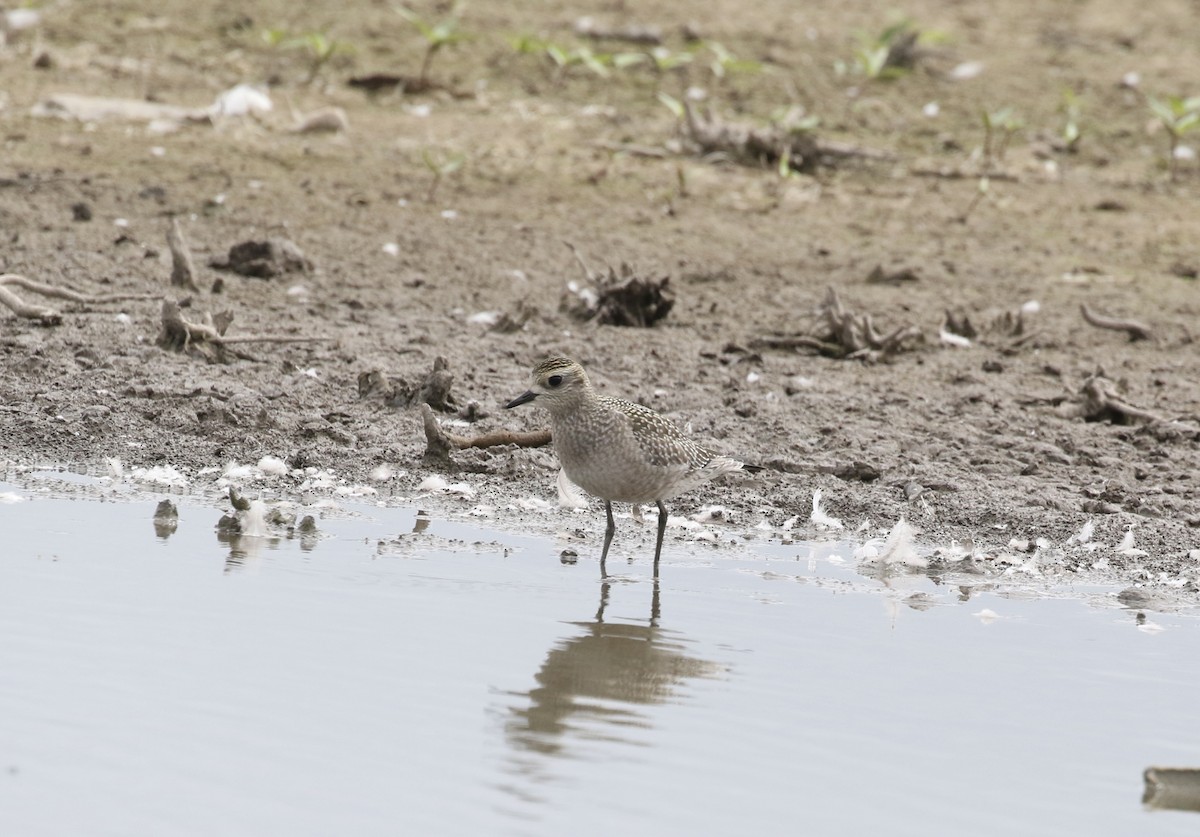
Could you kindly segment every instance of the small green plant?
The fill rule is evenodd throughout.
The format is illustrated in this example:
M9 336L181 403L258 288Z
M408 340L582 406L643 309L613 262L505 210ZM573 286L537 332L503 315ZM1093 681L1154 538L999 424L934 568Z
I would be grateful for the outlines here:
M305 83L312 83L325 65L336 55L354 52L353 46L348 43L333 39L321 32L312 32L300 35L293 35L283 28L272 28L262 31L261 36L263 42L273 49L292 50L304 49L309 55L309 68Z
M747 59L740 59L731 52L721 43L714 41L704 41L703 46L712 56L708 66L713 75L720 81L735 73L756 73L762 71L762 66L760 62Z
M583 46L575 48L569 51L555 44L551 43L546 46L545 53L555 65L555 80L560 81L565 75L568 69L574 66L583 66L598 76L606 78L610 75L608 66L612 61L612 56L607 54L593 52L590 48Z
M982 152L986 167L994 161L1002 161L1013 136L1024 124L1013 108L1005 107L994 111L982 110L982 120L984 131L984 140Z
M1065 150L1070 153L1076 153L1082 136L1081 120L1082 116L1082 106L1080 98L1071 89L1065 89L1063 93L1063 103L1062 108L1065 119L1064 125L1061 133L1061 137Z
M662 75L689 65L694 59L694 54L688 51L675 52L664 46L657 46L648 53L645 53L649 58L656 73Z
M306 50L309 56L309 70L306 79L306 83L310 83L315 79L322 69L335 55L352 52L353 48L347 43L332 39L320 32L313 32L286 41L282 44L283 48Z
M869 80L890 80L903 76L912 70L916 63L917 47L922 35L909 20L903 19L885 28L877 36L859 35L860 44L854 51L852 58L854 69ZM845 70L844 64L839 68Z
M1153 97L1148 97L1148 105L1165 129L1168 135L1169 146L1168 153L1168 164L1171 180L1176 179L1178 171L1178 150L1183 137L1189 132L1200 125L1200 96L1187 98L1176 96L1169 96L1164 100Z
M430 86L429 75L434 56L444 48L462 42L469 37L459 30L458 4L451 9L448 17L435 23L430 23L405 6L394 7L396 12L419 31L426 43L426 47L416 85L417 89L426 89Z
M990 180L986 175L979 178L976 191L967 206L957 220L961 223L965 224L980 202L986 198L990 197Z
M429 149L423 149L422 155L423 162L433 175L431 183L426 195L426 202L433 203L437 190L444 178L460 170L466 162L466 154L453 154L446 156L436 154Z
M659 91L656 95L658 100L666 107L670 110L677 120L681 121L685 119L687 114L685 107L680 100L663 91Z

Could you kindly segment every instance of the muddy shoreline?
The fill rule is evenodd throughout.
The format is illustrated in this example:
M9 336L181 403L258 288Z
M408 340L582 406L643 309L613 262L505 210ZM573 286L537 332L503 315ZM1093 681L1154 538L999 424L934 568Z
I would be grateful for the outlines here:
M0 459L12 466L51 462L105 474L108 456L131 468L170 464L202 486L230 462L255 463L265 454L362 484L383 464L398 474L378 487L408 497L431 472L469 481L499 527L561 529L565 518L509 510L516 497L554 498L555 461L547 449L456 451L450 463L427 462L418 410L399 406L387 387L415 388L440 356L448 363L455 434L542 428L539 412L512 415L499 407L524 389L529 367L551 353L577 357L600 388L661 410L716 450L765 466L762 475L679 499L671 509L684 517L713 502L732 509L733 528L807 520L817 488L829 512L865 541L906 518L929 546L970 542L988 571L1001 574L1034 556L1047 577L1158 587L1194 597L1200 572L1200 364L1192 334L1197 311L1195 213L1200 183L1194 164L1169 177L1160 162L1162 136L1148 129L1144 99L1112 77L1113 21L1099 13L1070 25L1100 47L1091 50L1038 39L1063 23L1035 5L1006 7L994 26L933 3L912 12L957 34L928 69L886 85L843 79L830 70L858 19L847 9L822 20L807 40L789 4L770 4L755 26L730 29L716 11L696 23L770 69L721 81L700 77L728 119L760 119L803 76L805 108L822 116L822 137L888 150L887 161L853 162L784 178L773 168L671 153L678 128L639 75L627 84L574 71L558 81L496 37L440 54L434 68L448 88L419 95L369 95L345 82L371 68L412 61L411 31L384 43L367 35L381 24L366 11L341 23L341 36L362 46L305 83L301 56L260 49L213 11L192 39L178 24L185 7L172 2L142 20L166 23L126 45L125 25L92 12L46 18L40 40L9 38L1 118L7 155L0 165L0 272L96 294L152 294L155 299L94 304L53 301L62 322L47 326L0 308ZM31 109L55 90L203 106L233 84L275 76L273 112L157 133L142 121L39 118ZM675 307L650 329L597 325L571 316L581 272L567 241L597 270L628 264L642 277L668 277ZM884 334L910 327L917 336L896 353L840 360L765 339L817 332L829 287ZM187 319L232 312L228 334L323 338L320 342L238 344L236 353L160 347L161 296L182 301ZM929 171L970 171L979 151L978 105L1020 100L1026 118L984 200L976 177L930 176ZM1045 137L1061 120L1039 72L1064 65L1088 97L1089 130L1075 152L1055 151ZM1146 20L1134 47L1120 47L1123 65L1144 67L1142 86L1172 91L1190 77L1186 61L1164 68L1152 56L1183 47L1181 34ZM308 261L267 279L220 269L234 244L272 238L292 240ZM540 30L568 39L558 14L520 5L462 21L479 32ZM177 218L194 254L198 291L171 287L170 219ZM283 99L299 112L343 108L350 131L296 133ZM1094 380L1153 420L1096 412L1086 393ZM1079 306L1149 326L1149 340L1087 323ZM978 81L956 82L934 67L980 56L990 61ZM949 315L973 324L969 345L943 336ZM569 522L598 546L603 512ZM429 161L465 159L433 185ZM233 43L237 56L207 75L214 54ZM136 73L108 60L125 50L139 62ZM298 489L300 474L278 479L273 490ZM921 113L927 101L941 102L936 122ZM263 4L252 25L270 20L274 6ZM462 512L466 500L446 498L443 509ZM659 156L612 149L651 145Z

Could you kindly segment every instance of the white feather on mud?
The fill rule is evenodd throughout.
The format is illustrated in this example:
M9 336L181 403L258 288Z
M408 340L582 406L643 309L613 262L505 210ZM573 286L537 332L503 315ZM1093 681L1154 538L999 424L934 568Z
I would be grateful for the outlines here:
M433 493L440 493L467 498L473 497L476 490L465 482L451 483L439 475L430 475L417 486L418 491Z
M1068 543L1088 544L1091 540L1094 533L1095 525L1093 520L1089 519L1083 525L1079 531L1068 539Z
M722 522L730 522L731 516L731 512L727 507L719 505L704 505L701 509L691 516L691 520L700 523L705 523L717 521Z
M1140 549L1135 546L1135 538L1131 527L1126 532L1122 540L1114 547L1114 551L1119 554L1129 557L1142 557L1149 554L1145 551Z
M352 484L348 485L339 485L334 489L334 493L339 496L356 498L377 496L378 492L374 487L361 484Z
M842 521L827 514L821 504L822 496L822 490L818 488L813 493L811 521L814 525L840 530L844 528Z
M540 513L545 514L554 510L555 506L549 502L541 498L533 497L528 497L515 500L515 507L520 510Z
M941 343L954 348L968 348L972 346L972 341L968 338L948 331L944 329L939 329L939 339Z
M184 487L189 484L189 480L175 468L169 465L163 466L156 465L150 468L135 468L129 472L129 476L133 481L152 483L176 487Z
M568 479L564 470L560 469L556 483L559 507L573 509L582 509L588 507L588 502L581 489Z
M376 482L385 482L391 480L397 473L395 469L390 464L384 463L371 470L369 474L369 479Z
M285 461L277 457L268 455L261 457L256 466L263 475L276 476L284 476L288 474L290 470Z

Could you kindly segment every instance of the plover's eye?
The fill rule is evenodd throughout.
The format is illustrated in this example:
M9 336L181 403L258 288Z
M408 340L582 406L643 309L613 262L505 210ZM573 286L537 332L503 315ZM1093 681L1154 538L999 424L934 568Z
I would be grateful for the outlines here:
M547 383L551 388L556 388L562 384L563 378L561 375L552 375L547 379Z

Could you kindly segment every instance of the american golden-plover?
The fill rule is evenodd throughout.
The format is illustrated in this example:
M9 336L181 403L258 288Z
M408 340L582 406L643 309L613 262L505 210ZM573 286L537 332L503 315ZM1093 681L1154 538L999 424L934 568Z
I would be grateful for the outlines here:
M615 530L612 501L636 504L655 502L659 512L654 564L656 575L668 516L663 502L724 474L743 470L743 463L711 452L685 436L677 426L653 410L630 401L596 393L584 369L576 362L565 357L552 357L533 369L531 388L504 406L512 408L534 401L550 413L552 441L566 476L581 488L605 501L607 525L601 559L602 570Z

